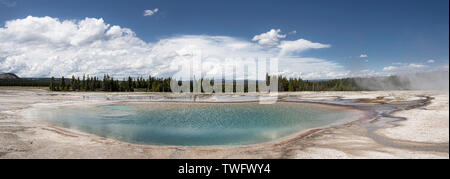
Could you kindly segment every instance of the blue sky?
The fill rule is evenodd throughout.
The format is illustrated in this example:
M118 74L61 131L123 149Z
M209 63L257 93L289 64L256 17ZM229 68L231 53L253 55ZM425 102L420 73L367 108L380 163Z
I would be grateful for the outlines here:
M431 1L423 0L333 0L279 1L257 0L242 1L228 0L194 0L190 1L160 0L125 1L111 0L82 0L72 1L50 0L0 0L0 21L3 27L6 21L25 18L29 16L40 17L47 16L63 20L91 18L103 18L105 23L131 29L139 39L149 43L155 43L162 39L185 35L226 36L249 41L256 35L264 33L272 29L280 29L282 34L288 35L282 40L291 40L304 39L314 42L332 45L328 48L302 52L300 57L312 57L327 60L338 63L346 69L355 70L369 69L378 72L391 65L408 64L435 66L448 66L449 58L449 0L435 0ZM150 16L143 16L144 10L152 10L158 7L158 12ZM367 55L367 58L360 58L361 55Z

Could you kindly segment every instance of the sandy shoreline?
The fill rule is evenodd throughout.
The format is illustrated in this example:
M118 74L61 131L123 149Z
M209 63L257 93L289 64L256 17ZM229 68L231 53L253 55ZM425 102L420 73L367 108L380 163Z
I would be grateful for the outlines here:
M108 102L112 100L136 102L152 100L173 100L181 98L172 94L130 93L62 93L48 92L42 89L14 88L0 87L0 158L449 158L448 146L449 132L448 93L444 93L425 91L393 91L371 92L311 92L283 93L279 96L284 99L290 99L307 102L315 102L334 103L344 101L355 103L363 103L363 106L388 105L407 106L408 102L420 100L430 97L430 104L415 108L396 112L391 115L408 119L393 122L383 119L379 119L371 121L359 121L346 125L320 130L314 130L306 134L281 141L247 146L222 146L200 147L168 146L137 145L73 131L52 126L43 122L27 120L19 112L38 104L60 104L97 103ZM201 95L193 97L198 101L204 99L220 102L231 97L240 98L250 101L254 98L251 94L244 97L233 96L215 97Z

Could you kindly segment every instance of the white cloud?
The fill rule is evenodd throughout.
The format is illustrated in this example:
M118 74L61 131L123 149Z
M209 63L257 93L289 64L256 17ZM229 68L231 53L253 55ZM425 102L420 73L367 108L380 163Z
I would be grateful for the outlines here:
M288 33L289 35L296 34L298 32L295 30L293 31L292 31Z
M386 66L388 67L384 67L383 70L384 71L393 71L399 68L395 66Z
M421 64L417 64L411 63L413 64L409 64L408 67L411 68L423 68L427 66Z
M279 29L271 29L271 30L265 33L263 33L259 35L254 36L253 41L257 41L260 45L269 46L274 46L278 45L280 39L286 38L286 35L282 34L280 34L281 30Z
M368 55L366 54L362 54L361 53L360 58L368 58Z
M0 28L0 71L5 72L15 72L21 76L30 77L70 75L74 74L81 75L84 73L91 74L100 74L104 72L125 71L132 73L133 69L137 69L139 61L145 61L146 55L150 53L150 45L144 42L135 36L134 32L129 29L116 26L112 26L104 23L103 19L88 18L78 21L69 20L61 21L57 18L43 17L30 17L6 22L5 28Z
M427 63L435 63L435 60L431 59L430 59L425 62Z
M297 39L299 40L291 41L281 41L280 45L277 47L281 49L280 55L288 55L297 52L302 52L311 49L316 49L327 48L331 47L331 45L318 43L314 43L310 41L303 39Z
M281 39L286 38L286 34L280 34L281 30L279 29L272 29L269 31L256 36L251 40L253 41L257 41L260 45L268 47L275 47L279 49L280 50L280 54L281 56L288 55L292 55L292 53L296 53L305 51L311 49L312 49L328 48L332 46L327 44L315 43L304 39L300 39L292 41L284 40L285 41L280 41ZM296 31L292 31L291 33L296 33Z
M353 71L347 76L350 77L370 77L381 76L385 76L386 74L382 72L380 72L370 69L363 69L361 70Z
M428 66L422 64L408 63L393 63L393 65L391 66L384 67L383 70L385 72L406 72L419 71L428 67Z
M159 10L160 9L156 8L152 10L144 10L144 16L151 16L157 13Z
M330 46L301 39L294 41L282 41L279 47L268 48L257 43L237 38L227 36L183 35L162 39L154 43L148 43L138 38L132 30L118 26L106 24L103 19L89 18L81 20L64 20L48 17L30 17L7 21L4 27L0 27L0 72L12 72L24 77L38 77L82 75L86 74L102 76L105 72L121 78L129 75L134 76L170 76L178 71L179 65L187 65L186 57L192 55L192 51L201 50L205 72L209 74L221 74L219 67L224 66L238 62L237 58L279 58L280 64L280 72L294 76L298 75L310 79L343 77L347 73L340 64L323 59L279 55L288 52L298 52L314 48L326 48Z
M344 67L337 63L323 59L313 58L289 57L283 58L283 63L279 63L280 74L284 76L291 77L300 77L308 79L327 79L342 78L348 76L349 72L344 70Z

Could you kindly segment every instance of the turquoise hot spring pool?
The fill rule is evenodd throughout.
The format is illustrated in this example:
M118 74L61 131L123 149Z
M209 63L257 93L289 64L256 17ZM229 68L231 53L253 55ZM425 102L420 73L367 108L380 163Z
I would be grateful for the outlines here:
M245 145L262 143L282 139L309 129L341 124L359 119L362 115L361 111L340 107L316 104L281 102L274 104L266 105L255 103L167 103L153 102L151 103L129 103L102 105L77 105L58 107L47 107L35 108L28 113L31 118L38 120L42 120L57 126L105 137L136 144L195 146L224 145Z

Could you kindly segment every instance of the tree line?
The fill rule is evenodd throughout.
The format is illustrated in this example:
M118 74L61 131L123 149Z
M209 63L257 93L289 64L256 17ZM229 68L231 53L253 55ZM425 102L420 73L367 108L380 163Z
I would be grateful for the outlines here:
M140 77L136 78L129 77L121 80L113 78L108 75L104 75L102 79L95 76L84 76L80 78L73 76L69 79L63 78L31 78L9 79L0 79L0 86L48 87L52 91L94 91L117 92L131 92L135 91L146 92L171 92L170 86L172 79L168 78L159 78L150 76L147 78ZM304 80L300 78L288 78L281 76L272 76L266 75L266 84L272 78L278 80L278 91L281 92L291 91L289 92L302 91L359 91L382 90L406 90L415 89L413 82L404 76L395 75L391 76L383 77L355 78L350 78L327 80ZM429 74L415 74L413 77L427 80L435 78L435 73ZM255 83L258 91L258 81L252 81L244 80L244 92L248 92L249 86ZM190 80L190 91L193 92L193 86L203 83L204 79L194 80ZM234 79L233 84L233 93L238 89L242 89L242 83L237 83ZM443 75L448 77L448 72L443 72ZM215 82L225 84L224 80ZM209 84L213 85L215 83L212 79ZM225 87L223 84L222 91L225 92Z
M173 79L169 78L158 78L150 76L147 78L140 77L136 78L129 77L121 80L115 79L108 75L104 75L103 80L95 76L83 76L82 78L73 76L70 80L63 77L59 79L51 78L48 86L51 91L93 91L116 92L132 92L136 91L149 92L171 92L170 84ZM354 79L350 78L319 81L313 81L303 80L300 78L288 78L281 76L272 76L266 75L266 83L269 84L270 78L278 78L278 91L280 92L311 91L349 91L366 90L358 86ZM190 80L190 92L194 92L193 88L194 84L202 84L204 79ZM237 83L234 79L233 84L233 93L239 88L241 83ZM243 88L244 92L248 92L249 81L245 80ZM254 81L255 84L258 92L258 83ZM222 91L225 92L225 85L222 86ZM211 85L215 84L214 80L211 80ZM225 80L221 80L222 84L225 84ZM177 84L181 84L180 80Z
M49 82L45 80L27 79L0 79L0 86L13 86L30 87L47 87L49 86Z
M94 91L117 92L133 92L138 89L148 92L170 92L170 78L158 78L150 76L146 79L142 77L136 78L128 77L127 79L119 80L109 76L105 74L102 80L95 76L93 77L89 76L83 76L80 80L80 77L75 78L73 75L71 79L67 79L64 77L62 77L58 80L53 77L50 78L49 87L50 91Z

